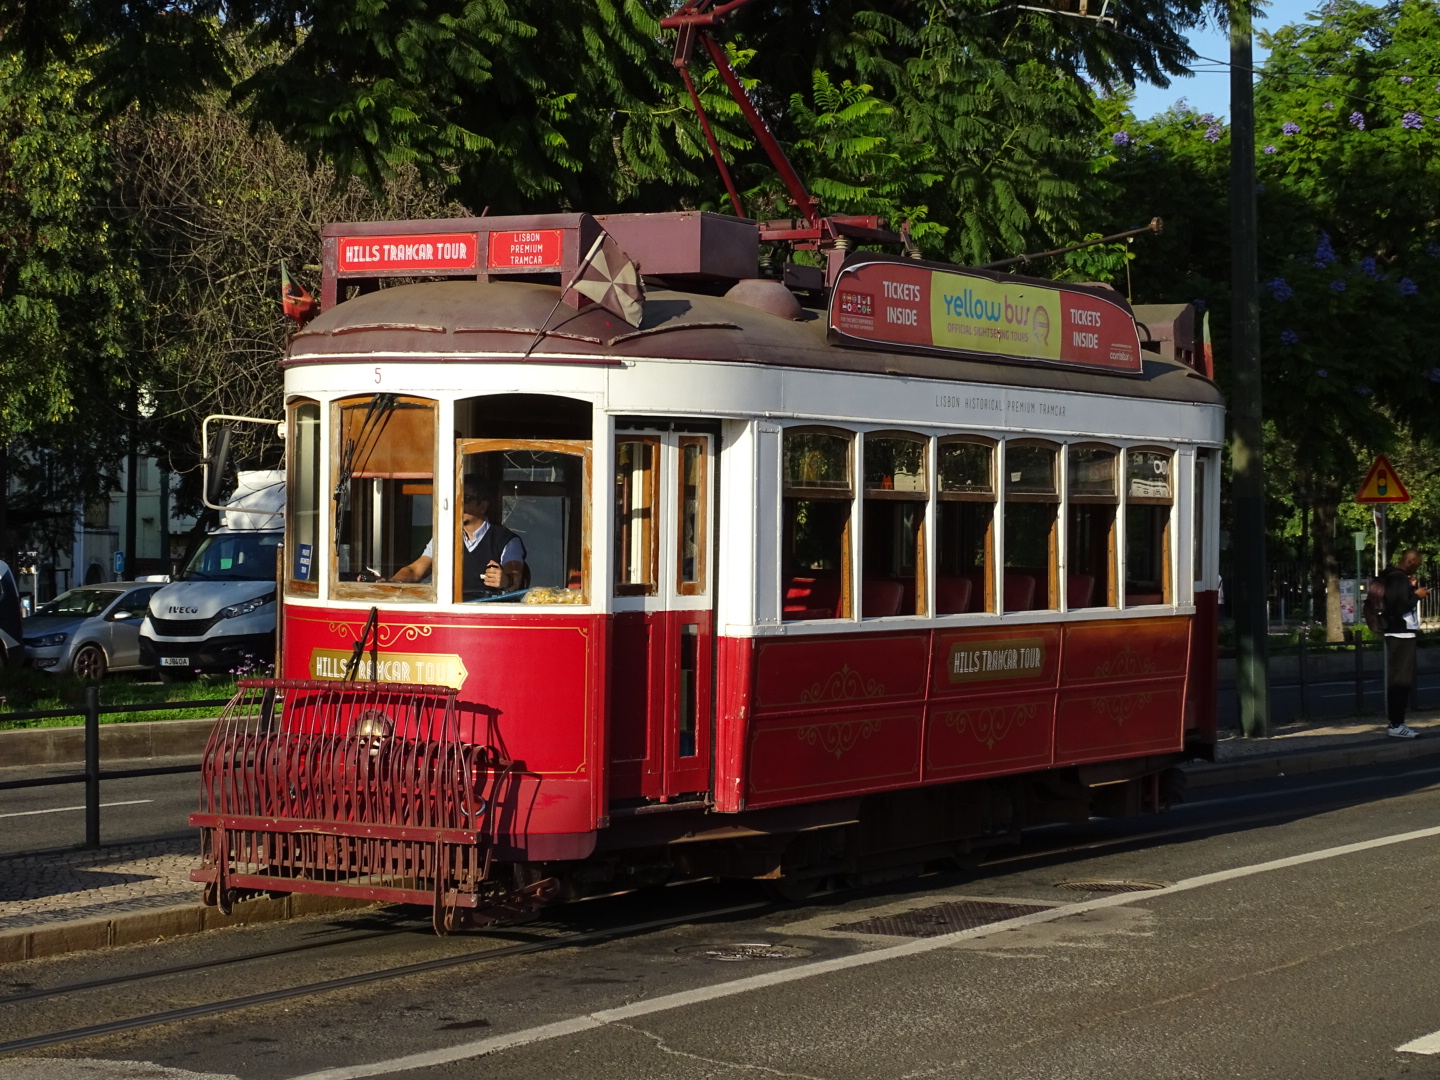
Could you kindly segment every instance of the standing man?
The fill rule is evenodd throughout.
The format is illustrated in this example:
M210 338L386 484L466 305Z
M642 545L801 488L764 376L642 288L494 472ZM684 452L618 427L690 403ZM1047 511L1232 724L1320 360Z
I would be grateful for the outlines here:
M1414 548L1403 551L1396 564L1386 568L1379 577L1384 589L1381 619L1385 642L1387 665L1386 699L1388 718L1388 735L1398 738L1415 738L1419 734L1405 724L1405 715L1415 676L1417 637L1419 629L1418 600L1428 595L1428 589L1416 586L1414 576L1423 559Z

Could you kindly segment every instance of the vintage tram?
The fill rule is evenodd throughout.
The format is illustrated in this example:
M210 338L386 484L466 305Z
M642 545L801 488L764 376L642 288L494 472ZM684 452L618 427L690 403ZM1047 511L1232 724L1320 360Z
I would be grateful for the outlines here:
M757 878L796 893L831 875L859 875L974 854L1034 823L1159 808L1173 767L1212 750L1215 733L1218 514L1223 408L1185 307L1136 315L1116 292L831 246L828 267L764 266L756 222L701 212L601 217L577 214L330 226L325 233L322 313L294 335L284 362L288 474L277 679L247 682L207 747L199 813L207 897L225 906L250 892L313 892L434 905L437 929L510 916L540 903L688 875ZM604 232L649 283L638 327L568 287Z

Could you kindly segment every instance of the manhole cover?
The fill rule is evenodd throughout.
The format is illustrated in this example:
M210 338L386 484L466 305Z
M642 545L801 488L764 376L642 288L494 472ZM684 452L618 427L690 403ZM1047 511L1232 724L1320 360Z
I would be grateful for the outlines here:
M1151 891L1167 888L1173 883L1165 881L1151 880L1120 880L1104 879L1102 880L1070 880L1058 882L1055 887L1065 890L1110 893L1117 893Z
M922 938L951 933L1049 909L1049 905L1028 905L1000 902L967 900L946 903L852 923L834 926L829 929L871 934Z
M803 948L773 943L728 943L724 944L710 944L684 947L676 950L680 954L708 960L731 962L767 960L792 960L811 956L811 951Z

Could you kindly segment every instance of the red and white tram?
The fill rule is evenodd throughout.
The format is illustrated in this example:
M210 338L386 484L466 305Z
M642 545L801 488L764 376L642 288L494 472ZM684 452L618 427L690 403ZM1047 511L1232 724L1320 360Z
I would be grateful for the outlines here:
M226 905L249 890L304 891L435 904L437 928L506 915L554 896L612 890L676 873L768 879L800 889L821 878L966 855L1037 823L1159 807L1165 770L1210 750L1215 736L1217 543L1222 400L1210 378L1143 325L1115 292L842 249L829 274L786 268L797 289L761 274L757 225L742 219L690 213L596 218L581 214L333 226L326 231L323 312L294 337L285 361L289 478L278 679L250 683L219 723L207 751L200 812L209 897ZM642 267L651 286L639 328L563 289L602 227Z

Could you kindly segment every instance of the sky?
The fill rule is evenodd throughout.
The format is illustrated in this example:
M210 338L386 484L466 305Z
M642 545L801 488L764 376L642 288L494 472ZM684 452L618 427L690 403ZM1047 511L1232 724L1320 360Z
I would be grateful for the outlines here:
M1194 64L1195 75L1173 79L1170 86L1164 89L1146 83L1138 84L1133 108L1137 117L1145 119L1163 111L1183 97L1195 111L1225 116L1229 114L1229 73L1227 67L1198 60ZM1272 30L1286 24L1303 22L1307 13L1318 6L1318 0L1272 0L1256 25L1258 29ZM1192 49L1202 57L1228 62L1230 45L1223 29L1192 33L1189 38ZM1267 55L1256 40L1254 62L1259 66Z

